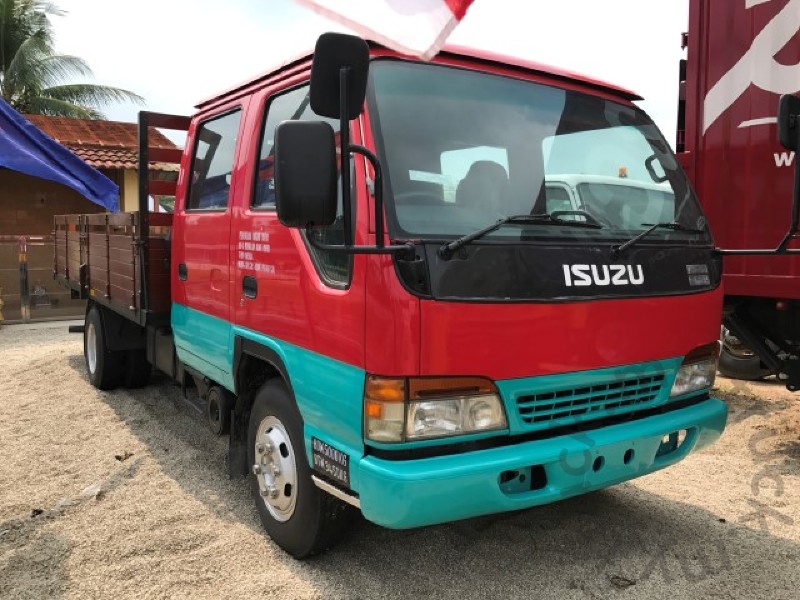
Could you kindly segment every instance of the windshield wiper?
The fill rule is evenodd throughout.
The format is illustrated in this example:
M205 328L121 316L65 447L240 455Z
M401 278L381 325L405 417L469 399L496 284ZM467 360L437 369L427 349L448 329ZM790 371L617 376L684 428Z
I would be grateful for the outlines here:
M645 223L641 224L649 227L629 240L617 246L612 247L612 252L615 256L621 254L629 248L633 246L659 228L692 233L704 233L705 230L689 228L677 222L666 222L653 224Z
M597 229L601 229L602 225L598 222L594 221L572 221L561 219L555 216L545 213L540 214L518 215L505 217L490 225L472 233L466 235L451 242L443 244L438 251L440 257L445 260L449 260L455 252L464 246L494 231L507 224L542 224L546 225L579 227Z

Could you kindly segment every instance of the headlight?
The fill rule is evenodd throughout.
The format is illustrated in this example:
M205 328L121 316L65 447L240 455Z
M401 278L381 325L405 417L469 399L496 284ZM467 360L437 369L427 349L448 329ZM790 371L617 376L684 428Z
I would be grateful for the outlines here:
M672 397L680 396L692 392L711 388L714 384L717 366L719 347L717 342L694 350L687 355L676 376L670 395Z
M367 439L379 442L400 442L460 435L505 429L507 422L502 403L495 386L491 381L480 378L426 378L394 379L369 376L367 380L365 391L365 432Z

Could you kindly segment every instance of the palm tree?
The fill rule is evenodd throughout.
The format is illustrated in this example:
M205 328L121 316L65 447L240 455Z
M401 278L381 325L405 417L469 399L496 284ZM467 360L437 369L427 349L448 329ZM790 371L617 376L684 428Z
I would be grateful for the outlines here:
M79 57L55 53L53 29L47 16L62 16L66 14L52 2L40 0L0 0L0 96L18 111L23 113L91 119L101 119L105 118L100 108L112 103L129 101L143 105L143 98L131 92L108 86L79 83L71 83L75 78L92 76L92 72L87 63Z

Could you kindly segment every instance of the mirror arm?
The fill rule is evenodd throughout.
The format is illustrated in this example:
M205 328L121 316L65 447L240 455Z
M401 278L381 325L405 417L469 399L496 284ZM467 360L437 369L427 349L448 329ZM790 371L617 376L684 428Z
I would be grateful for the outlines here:
M384 229L382 169L377 156L366 147L350 143L350 122L348 110L349 101L348 94L351 67L343 65L339 70L340 142L340 168L342 192L344 231L344 245L332 245L320 243L314 239L314 223L307 223L306 228L306 238L311 246L320 251L356 254L397 254L413 259L416 255L416 246L411 242L399 245L384 245ZM372 164L375 175L375 210L376 246L354 246L352 239L352 223L350 173L350 153L361 154Z
M377 246L332 245L319 243L314 238L314 223L309 223L306 227L306 237L310 245L316 249L321 251L332 252L338 252L352 254L401 254L409 258L413 258L416 254L416 247L411 241L401 245Z
M348 91L350 75L350 66L341 66L339 73L340 111L340 167L342 192L345 246L352 246L352 227L350 173L350 124L348 110Z
M374 191L375 205L375 215L374 213L376 236L376 245L380 248L384 246L384 212L382 192L383 192L382 175L382 167L376 155L364 146L354 144L349 146L350 152L362 155L370 162L373 168L375 177L375 187Z
M362 155L372 164L375 175L375 206L376 246L355 246L348 243L344 245L332 245L319 243L314 238L314 223L309 223L306 227L306 236L311 246L318 250L332 252L340 252L352 254L398 254L412 261L416 255L415 245L411 242L399 245L384 245L384 236L382 168L379 160L376 155L364 146L352 144L348 146L348 156L350 152Z
M795 150L795 156L794 183L792 209L792 222L791 227L784 238L779 247L779 252L786 251L793 238L798 231L800 216L800 165L796 162L800 160L800 143Z
M788 248L789 244L793 241L800 228L800 185L800 164L795 166L794 177L794 191L792 205L792 214L790 227L783 239L777 248L773 249L757 249L753 250L747 249L724 249L718 248L714 250L718 255L727 256L759 256L782 255L800 255L800 248ZM796 156L800 159L800 147L796 152Z

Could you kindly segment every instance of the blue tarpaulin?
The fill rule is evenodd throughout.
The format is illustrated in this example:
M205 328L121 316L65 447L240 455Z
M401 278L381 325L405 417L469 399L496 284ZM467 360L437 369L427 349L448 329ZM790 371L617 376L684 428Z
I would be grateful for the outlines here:
M119 187L99 171L87 164L79 157L32 125L0 97L0 166L27 175L60 183L76 191L92 202L114 212L118 211L119 197Z

